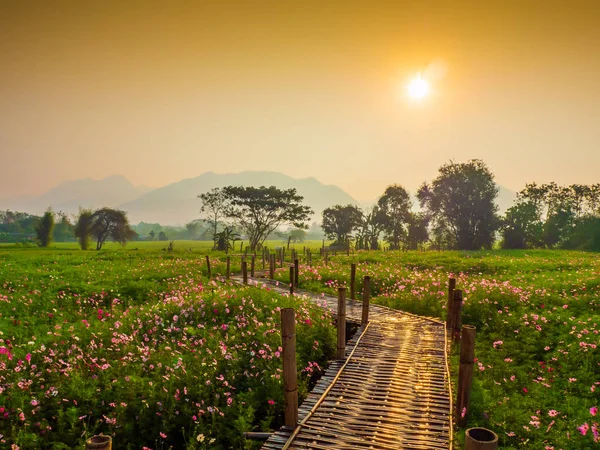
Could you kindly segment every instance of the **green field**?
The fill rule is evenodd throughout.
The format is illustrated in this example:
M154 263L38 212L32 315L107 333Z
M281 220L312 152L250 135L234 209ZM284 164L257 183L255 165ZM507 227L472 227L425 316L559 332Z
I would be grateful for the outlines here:
M76 244L57 244L51 249L0 247L0 435L0 445L24 448L75 448L88 435L101 432L114 434L116 448L253 448L240 436L244 430L271 430L280 424L282 401L277 308L292 304L290 299L259 287L237 287L207 280L204 254L210 254L214 275L225 274L224 254L210 251L210 242L176 241L173 252L164 251L165 242L133 242L124 248L111 245L101 252L76 250ZM593 253L536 250L530 251L448 252L361 252L333 257L327 266L315 255L313 267L301 264L300 286L313 291L335 293L336 287L349 285L349 262L358 262L357 279L371 275L373 302L424 315L445 318L447 277L454 276L464 293L463 323L477 326L475 379L471 405L466 414L469 426L485 426L499 434L501 448L584 449L599 446L597 408L600 402L600 257ZM299 370L304 394L318 370L332 357L335 338L331 315L297 299L293 301L299 315ZM287 267L277 270L277 278L287 282ZM239 271L239 256L232 257L232 270ZM322 242L310 242L311 249L319 248ZM457 360L455 348L452 362L455 373ZM284 243L269 242L271 249Z

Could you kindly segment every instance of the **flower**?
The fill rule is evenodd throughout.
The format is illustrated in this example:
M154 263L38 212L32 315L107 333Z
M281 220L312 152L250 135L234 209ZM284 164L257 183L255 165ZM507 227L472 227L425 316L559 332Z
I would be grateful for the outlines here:
M197 439L198 442L204 442L205 438L204 434L200 433L202 434L198 434L196 439Z
M558 411L554 410L550 410L548 413L548 414L550 417L554 417L558 415L559 414Z
M269 399L268 402L268 404L272 406L273 405L275 404L275 401L271 399Z
M598 408L596 407L591 407L589 411L592 416L596 416L596 415L598 412Z
M165 439L167 436L165 433L161 432L159 433L161 438Z

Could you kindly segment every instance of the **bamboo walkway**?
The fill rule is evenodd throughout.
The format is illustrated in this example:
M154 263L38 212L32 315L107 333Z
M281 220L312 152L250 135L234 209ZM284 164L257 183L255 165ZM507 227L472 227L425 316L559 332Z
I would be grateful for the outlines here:
M368 325L360 327L351 341L347 344L345 359L333 362L299 409L299 425L294 429L283 429L273 434L263 446L263 450L320 449L450 449L452 438L451 396L448 366L445 324L439 320L418 316L371 304ZM335 312L337 308L337 298L297 290L295 295L306 295L316 303ZM362 307L361 301L347 299L346 320L360 323ZM248 283L269 284L269 289L289 293L287 284L277 284L265 279L253 279Z

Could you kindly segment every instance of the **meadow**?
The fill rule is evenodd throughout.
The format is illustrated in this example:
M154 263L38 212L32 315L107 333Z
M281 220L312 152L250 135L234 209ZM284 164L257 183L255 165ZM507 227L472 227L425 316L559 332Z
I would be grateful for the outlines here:
M242 438L243 431L275 429L281 422L282 400L279 319L278 308L294 305L298 315L299 369L302 395L333 354L335 341L332 315L302 300L274 294L262 286L245 288L207 279L203 255L210 251L206 242L176 242L172 253L161 250L169 243L133 242L125 248L111 246L100 252L77 250L74 244L58 244L52 249L0 247L0 435L0 443L8 448L72 448L82 444L86 436L101 432L115 435L115 448L253 448L257 445ZM559 251L495 251L483 252L360 252L332 257L327 265L315 255L312 267L300 264L300 288L335 294L337 287L349 285L350 262L357 262L358 293L363 275L371 275L373 302L426 316L445 317L447 279L453 275L464 294L463 323L477 326L475 378L467 425L490 428L499 435L501 448L584 449L600 446L597 410L600 400L600 258L594 253ZM210 252L214 276L224 275L224 253ZM276 271L278 280L288 282L286 266ZM239 271L239 257L232 258L232 270ZM453 350L452 368L457 370L457 349ZM320 241L308 245L317 249Z

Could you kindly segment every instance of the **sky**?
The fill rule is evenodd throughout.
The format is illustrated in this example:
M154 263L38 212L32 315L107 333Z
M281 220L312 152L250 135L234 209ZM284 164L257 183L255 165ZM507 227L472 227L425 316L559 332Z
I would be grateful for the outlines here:
M388 184L399 183L411 190L434 178L440 165L451 160L484 159L502 186L519 191L527 182L600 183L600 2L588 1L504 1L500 2L422 1L217 1L24 1L0 1L0 198L40 194L64 180L122 174L135 184L156 187L211 171L222 173L250 170L274 170L299 178L313 176L326 184L336 184L361 202L378 197ZM407 98L405 86L419 72L429 81L432 94L421 100Z

